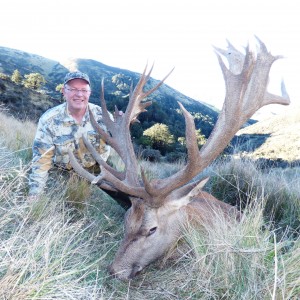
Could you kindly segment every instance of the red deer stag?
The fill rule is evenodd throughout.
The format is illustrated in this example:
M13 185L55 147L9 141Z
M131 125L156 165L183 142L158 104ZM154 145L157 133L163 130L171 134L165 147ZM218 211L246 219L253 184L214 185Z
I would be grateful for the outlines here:
M181 226L184 222L196 216L199 223L207 222L218 213L222 212L226 216L237 216L238 212L235 208L218 200L211 195L201 190L207 179L196 182L190 181L208 166L221 153L244 123L261 107L273 103L289 105L289 98L282 82L282 96L274 95L266 91L271 65L281 56L273 56L268 52L264 43L258 40L259 46L256 54L249 50L249 45L245 50L245 54L238 51L230 43L227 51L215 48L226 86L226 94L224 104L215 127L206 143L199 152L197 141L194 120L180 102L179 105L185 118L186 126L186 140L188 156L188 161L184 168L168 178L148 181L142 169L139 177L138 162L135 155L130 134L130 125L152 102L141 102L162 84L169 74L153 88L144 93L143 89L151 74L151 69L147 75L145 70L134 90L131 90L128 106L124 114L119 114L117 107L112 120L108 112L104 98L104 88L102 83L101 105L107 133L94 122L94 126L110 146L114 148L124 162L125 170L120 172L107 165L92 147L87 139L83 138L89 150L101 166L102 172L97 177L80 167L70 150L70 155L73 166L77 173L104 189L111 190L118 190L131 196L132 205L125 215L125 235L117 252L114 261L109 267L110 273L121 279L131 279L145 267L163 255L177 240L180 234ZM228 61L229 69L223 62L221 55L225 56Z

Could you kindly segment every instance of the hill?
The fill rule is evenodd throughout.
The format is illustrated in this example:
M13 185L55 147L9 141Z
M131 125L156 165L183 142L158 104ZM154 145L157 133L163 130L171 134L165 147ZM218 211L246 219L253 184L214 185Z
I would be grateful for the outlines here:
M49 93L55 90L56 85L61 82L65 75L68 71L66 68L56 61L48 59L38 55L29 53L23 51L0 46L0 72L6 74L11 75L17 68L23 76L30 73L39 73L43 75L46 81L46 87Z
M100 90L101 79L104 79L105 91L105 97L109 109L113 110L116 105L119 109L124 110L127 105L130 88L131 84L135 85L140 77L139 73L134 72L109 66L97 61L89 59L71 59L63 63L51 60L41 56L14 49L4 47L0 47L0 73L10 76L17 68L22 76L31 73L39 73L44 76L46 83L43 88L43 96L36 94L34 91L30 92L25 89L18 86L13 87L13 83L6 79L1 81L2 89L0 95L0 104L3 103L9 106L10 113L14 115L22 116L28 105L26 113L26 117L36 120L42 112L61 101L61 94L55 91L56 86L62 83L66 73L78 69L90 75L92 89L91 102L99 104ZM171 133L176 139L185 135L185 128L184 119L180 110L177 102L183 103L187 110L194 115L197 129L201 129L202 134L208 137L217 119L218 111L214 108L184 95L178 91L164 84L154 93L148 97L154 103L149 107L147 112L142 114L140 119L141 123L135 129L135 133L138 137L142 132L156 123L162 123L167 125ZM145 89L149 89L159 81L151 77ZM39 98L43 99L40 104L35 99ZM15 93L12 91L15 87ZM22 108L20 112L18 108Z
M61 84L66 73L78 69L89 74L93 91L90 101L99 104L100 84L103 78L105 89L105 96L109 109L113 110L115 105L122 110L126 108L131 84L135 85L140 77L139 73L106 65L100 62L89 59L70 59L62 63L48 59L38 55L4 47L0 47L0 72L10 76L17 68L23 77L27 73L37 72L43 75L46 80L43 90L39 92L27 89L8 80L0 79L0 101L1 109L18 118L37 120L41 114L49 108L61 103L61 94L55 90L56 85ZM238 144L238 149L248 156L287 162L300 161L299 114L297 108L291 111L287 111L284 115L274 116L268 119L255 123L250 120L249 124L253 124L239 131L236 139L232 141L234 146ZM190 98L164 83L156 92L149 96L153 103L146 113L141 114L140 123L133 133L138 137L146 129L157 123L162 123L167 125L175 139L185 135L185 124L177 102L181 102L194 117L196 126L208 138L217 119L218 111L213 107ZM159 81L151 77L145 89L149 89Z
M271 117L244 128L237 133L237 139L238 149L247 155L256 158L263 158L285 162L296 162L300 163L300 105L286 110L283 114Z
M18 119L22 120L27 119L37 121L43 112L57 104L62 103L58 98L54 98L46 94L43 94L30 89L27 89L8 80L4 80L0 78L0 109L6 112L7 114L12 115Z

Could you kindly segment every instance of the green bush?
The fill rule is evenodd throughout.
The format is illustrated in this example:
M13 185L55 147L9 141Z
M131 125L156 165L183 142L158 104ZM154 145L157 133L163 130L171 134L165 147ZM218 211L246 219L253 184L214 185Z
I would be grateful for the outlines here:
M0 73L0 79L6 80L10 80L10 76L3 73Z
M153 162L159 162L162 158L162 156L159 150L149 149L143 149L140 154L140 158L143 159Z
M187 157L186 153L180 152L170 152L166 154L165 158L167 162L172 163L179 161L185 161Z

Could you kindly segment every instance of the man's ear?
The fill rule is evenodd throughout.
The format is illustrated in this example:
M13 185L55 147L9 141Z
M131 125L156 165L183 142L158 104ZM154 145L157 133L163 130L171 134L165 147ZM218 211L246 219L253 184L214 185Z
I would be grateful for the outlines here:
M62 86L61 91L61 93L64 97L65 93L65 86Z

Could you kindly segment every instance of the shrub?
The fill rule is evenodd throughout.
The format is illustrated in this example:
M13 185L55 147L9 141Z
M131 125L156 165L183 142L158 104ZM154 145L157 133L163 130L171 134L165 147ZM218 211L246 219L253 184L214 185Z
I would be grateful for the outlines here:
M186 153L180 152L170 152L166 154L165 158L167 162L172 163L179 161L185 161L187 157Z
M10 76L3 73L0 73L0 79L6 80L10 80Z
M148 160L152 162L159 162L161 160L162 156L159 150L149 149L143 149L145 150L141 151L140 158L143 159Z

